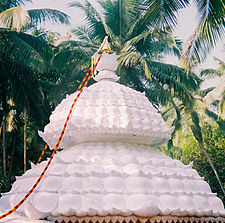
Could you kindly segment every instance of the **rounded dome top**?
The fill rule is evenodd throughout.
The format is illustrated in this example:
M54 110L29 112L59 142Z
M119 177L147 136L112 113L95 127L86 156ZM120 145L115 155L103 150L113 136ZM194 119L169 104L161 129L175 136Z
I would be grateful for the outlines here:
M157 111L152 105L144 94L125 86L115 82L117 77L113 71L115 70L117 66L115 54L104 54L98 65L96 70L100 71L95 78L98 82L84 89L75 106L63 138L61 143L61 147L66 148L82 142L99 141L116 141L155 145L166 142L169 138L173 129L169 129L167 125ZM45 127L44 132L39 132L39 134L48 144L52 149L55 145L66 117L77 93L72 94L67 96L56 108L50 117L50 123Z

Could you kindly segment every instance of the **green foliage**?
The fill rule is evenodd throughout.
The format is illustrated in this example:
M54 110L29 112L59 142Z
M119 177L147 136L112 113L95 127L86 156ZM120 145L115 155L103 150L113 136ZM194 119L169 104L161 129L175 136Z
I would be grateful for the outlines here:
M17 129L14 128L11 132L7 132L6 138L7 144L7 149L6 147L7 155L7 177L4 177L2 172L0 172L0 192L5 192L9 190L12 184L15 180L15 176L19 176L23 174L23 122L22 117L17 117L17 120L14 120ZM36 163L43 149L45 144L42 139L38 135L37 131L44 127L41 125L42 121L38 124L35 120L29 119L27 129L27 150L28 170L30 167L30 162ZM50 151L48 149L43 159L43 160L50 155ZM0 168L2 171L2 159L1 162ZM0 147L0 152L2 155L2 147ZM2 143L2 140L0 140L0 143Z
M11 183L6 176L5 178L3 174L1 170L0 175L0 192L3 193L9 191L11 187Z
M28 10L28 12L30 19L30 24L34 25L35 26L39 24L43 24L44 22L48 22L64 24L69 25L69 16L66 14L57 10L53 9L31 9L33 10Z
M195 0L193 1L197 8L199 21L198 26L194 32L190 37L186 44L186 46L183 52L183 58L186 64L191 64L196 61L203 62L208 54L218 41L224 38L225 30L225 21L224 16L225 12L224 1L222 0Z
M79 58L82 49L83 53L87 52L92 56L84 47L94 48L108 35L111 48L119 55L119 63L118 74L120 77L120 82L142 92L144 91L151 102L158 107L159 104L164 105L171 102L171 98L176 97L183 101L192 97L192 92L198 88L201 81L194 73L190 73L188 78L185 70L176 66L169 64L163 63L162 59L165 54L173 54L180 57L180 41L174 38L171 29L176 23L176 12L180 9L188 6L188 1L160 1L156 0L152 1L128 0L121 1L119 0L113 1L109 0L105 1L99 1L102 10L97 11L87 0L83 4L75 2L71 3L70 6L82 9L86 16L87 23L83 26L73 31L79 41L69 41L70 45L82 44L82 48L69 48L75 53L71 53L68 49L66 53L64 48L58 52L59 61L64 64Z
M86 16L86 24L73 31L79 41L68 41L70 45L82 44L82 48L71 48L65 52L65 48L60 49L57 56L59 58L57 63L71 64L71 62L78 59L82 51L88 56L93 56L85 48L92 49L99 45L106 35L109 37L109 42L111 47L119 56L119 65L117 73L120 78L119 82L134 89L145 93L148 98L158 110L160 105L165 106L169 104L175 112L176 116L171 124L175 127L172 137L181 126L181 111L179 104L190 105L193 98L194 91L198 90L201 80L197 75L191 72L187 73L183 68L162 62L162 58L166 55L176 55L179 59L181 52L181 41L175 38L172 32L172 28L176 23L176 14L178 10L187 6L189 1L177 1L171 0L167 1L157 0L152 1L144 0L116 0L98 1L102 9L97 11L89 1L85 0L83 4L75 2L71 3L70 6L82 9ZM168 145L172 148L172 138Z
M54 9L38 9L26 10L20 6L15 6L17 7L10 7L2 11L0 11L0 21L3 26L8 29L11 30L19 32L22 30L26 29L32 26L36 26L41 23L48 22L65 24L68 25L69 23L69 16L64 13Z
M205 109L205 113L217 123L221 130L223 130L225 134L225 121L225 120L224 120L219 117L218 116L217 114L208 109Z
M173 143L176 145L169 148L165 145L157 147L157 149L172 158L175 159L181 160L184 164L189 165L193 160L193 168L197 170L197 171L209 184L211 188L212 192L216 193L222 200L225 205L225 198L215 175L202 149L200 148L198 143L190 131L184 132L178 130L176 134L179 134L179 136L173 140L177 141ZM225 143L224 132L216 124L212 124L204 121L202 128L202 133L204 141L204 145L206 148L209 155L212 160L224 187L225 187L225 165L224 167L225 159Z
M216 121L219 126L225 131L225 63L221 60L217 58L213 58L220 64L219 68L215 69L208 69L204 70L201 72L201 76L208 77L217 77L218 79L218 83L216 87L205 89L204 91L200 91L200 95L204 98L202 100L205 105L205 113L215 121ZM215 109L211 109L211 106L215 107L213 108Z
M19 5L24 5L26 1L27 2L31 2L33 0L1 0L0 3L0 12L1 12L8 9L12 7L15 7Z
M156 149L165 154L173 159L175 159L180 160L182 157L182 152L181 148L174 146L169 147L166 145L160 145L162 146L157 146Z
M183 144L179 146L182 148L182 152L181 161L188 165L192 161L194 161L194 167L198 172L210 185L212 191L218 194L225 204L225 199L218 183L215 175L207 159L192 135L191 134L186 136L186 141L182 143ZM220 178L225 188L225 164L224 166L225 160L225 143L224 132L216 125L212 125L205 122L203 126L203 134L204 144L212 160Z
M1 192L8 190L11 183L15 180L15 176L23 174L23 152L24 144L23 140L24 128L24 107L27 111L27 162L36 162L44 147L44 143L37 133L38 130L43 130L43 127L49 122L48 118L55 105L54 101L49 92L59 82L62 73L56 71L52 63L56 48L45 40L50 36L36 32L36 36L22 32L26 30L30 27L23 27L19 32L13 31L6 28L0 28L0 112L1 116L0 119L1 123L4 117L7 122L6 125L6 160L6 177L0 172L0 188ZM36 24L45 20L52 20L56 22L68 23L68 18L64 13L60 13L55 10L46 9L44 10L34 10L30 11L31 23ZM23 2L24 1L8 1L4 6L9 8ZM2 146L0 146L0 154L4 151ZM0 144L2 145L3 142L1 134ZM5 11L7 12L3 15L7 17L7 13L12 11ZM34 31L34 25L30 31ZM9 19L14 18L10 15ZM4 162L1 159L1 165ZM50 155L47 151L46 155Z

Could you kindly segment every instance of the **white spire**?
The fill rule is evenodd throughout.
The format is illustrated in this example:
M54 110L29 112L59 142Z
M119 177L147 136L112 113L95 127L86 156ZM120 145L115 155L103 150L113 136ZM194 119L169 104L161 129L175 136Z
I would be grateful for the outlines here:
M92 65L93 67L99 57L99 53L102 52L103 52L102 58L100 60L98 65L96 69L96 71L100 71L99 72L94 78L96 81L105 80L118 81L119 78L117 76L114 72L117 68L118 67L117 56L115 53L112 53L108 40L108 36L106 36L103 41L97 52L92 56Z
M117 57L116 53L110 54L109 54L106 52L104 52L101 59L100 60L98 65L97 66L96 70L100 72L93 78L97 81L104 80L118 81L119 78L118 77L114 72L117 68L118 66Z

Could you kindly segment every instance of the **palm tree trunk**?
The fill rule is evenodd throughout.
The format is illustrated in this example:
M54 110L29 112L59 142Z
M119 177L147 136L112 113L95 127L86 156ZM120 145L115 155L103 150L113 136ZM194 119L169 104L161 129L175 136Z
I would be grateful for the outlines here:
M0 127L0 139L1 137L3 125L3 121Z
M3 140L2 144L3 150L3 173L5 177L7 176L6 159L6 141L5 137L6 133L6 127L5 116L3 117L2 126L2 130Z
M24 172L25 172L27 167L26 166L26 157L27 143L26 145L27 137L27 112L25 106L24 109Z
M19 131L18 132L16 131L13 138L13 143L12 152L9 168L8 175L8 179L11 181L13 167L15 152L16 145L17 139L17 135Z

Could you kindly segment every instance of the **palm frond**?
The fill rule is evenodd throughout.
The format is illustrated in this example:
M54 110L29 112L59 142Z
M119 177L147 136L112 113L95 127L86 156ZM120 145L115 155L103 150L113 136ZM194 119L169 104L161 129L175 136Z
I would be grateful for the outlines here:
M127 41L125 45L125 47L132 45L135 46L138 51L147 53L152 59L154 58L154 54L158 56L162 56L164 54L171 54L175 55L179 57L180 56L181 48L181 44L180 40L176 39L173 35L170 29L166 30L162 30L157 28L153 29L152 29L144 31L140 34L134 37Z
M203 77L219 77L225 74L224 73L224 72L219 71L221 70L211 69L207 69L203 70L200 72L200 76Z
M73 40L69 41L65 41L58 45L53 62L53 66L61 69L63 67L72 69L71 71L75 69L79 66L83 66L84 63L87 63L87 61L90 61L91 56L97 51L98 47L96 44L96 46L91 44L86 43L77 41L71 41Z
M183 83L179 82L175 76L171 75L167 72L164 72L152 67L151 68L151 73L152 79L153 79L160 82L164 87L170 89L172 95L181 99L184 100L188 98L190 100L193 96L191 92Z
M115 35L119 37L121 41L125 42L128 36L126 35L130 28L133 24L138 18L143 10L141 7L140 1L136 0L125 0L121 1L121 0L114 1L108 0L110 1L99 1L100 4L104 10L105 19Z
M24 9L19 6L18 6L6 10L0 13L0 24L2 23L3 26L11 30L13 30L18 32L22 29L21 28L25 26L29 23L30 19L28 12Z
M82 9L83 9L83 5L79 2L72 2L67 5L70 7L76 7Z
M219 100L224 96L225 88L225 75L224 75L219 78L219 84L211 91L203 98L203 101L208 105L212 104L214 101Z
M220 117L225 120L225 92L224 90L222 98L219 103L219 109Z
M202 81L195 73L190 73L189 77L188 78L184 69L171 64L162 63L162 62L153 61L149 61L149 66L159 71L160 72L167 74L172 77L175 78L178 83L181 83L186 86L185 87L191 91L195 91L198 90Z
M223 1L219 0L218 1L208 0L209 1L202 0L198 0L200 1L194 0L195 3L198 9L200 21L198 26L187 42L185 47L182 53L182 59L184 62L184 64L190 63L195 60L199 62L203 62L206 58L207 54L213 49L218 41L224 37L225 33L225 18L224 20L225 7Z
M31 20L31 24L33 25L37 25L38 23L49 22L60 24L64 24L68 25L70 24L69 20L69 16L66 14L60 11L53 9L49 9L45 8L47 9L35 9L29 10L27 11L29 15Z
M216 57L214 57L214 61L215 59L219 64L219 68L217 69L220 73L221 75L219 76L225 75L225 62L220 59Z
M185 0L179 0L181 1L173 0L152 0L154 1L145 0L145 5L147 8L144 13L140 16L130 29L128 35L131 36L131 37L144 30L147 25L154 27L164 28L167 27L171 27L171 28L175 26L177 22L176 13L178 10L183 8L189 5L189 1Z
M170 97L168 90L169 89L165 89L158 81L154 81L154 78L153 80L149 85L149 86L145 88L146 95L153 104L155 107L159 107L159 103L161 105L167 105L169 103Z
M65 91L66 93L66 94L70 94L74 92L78 87L84 77L84 76L88 69L88 67L83 67L83 70L82 68L78 68L74 69L70 72L64 73L65 74L63 78L59 79L61 80L56 84L50 88L49 95L50 96L55 100L57 104L61 101L64 96L65 98ZM91 80L90 81L91 83Z
M10 60L10 64L13 63L17 64L21 64L24 66L28 67L32 66L36 71L45 70L46 68L43 59L41 55L42 52L41 52L40 48L44 50L45 50L46 44L43 43L43 39L40 39L36 37L31 36L27 34L10 31L4 29L0 29L0 34L1 32L2 36L1 40L5 43L3 48L2 49L1 53L4 57L5 59ZM36 48L33 46L36 45Z
M76 7L80 9L84 12L86 16L87 26L89 30L93 31L93 33L94 35L99 37L99 34L105 33L103 34L105 37L106 33L104 27L99 16L99 14L93 6L86 0L85 0L85 4L82 4L78 2L73 2L69 4L69 7ZM96 31L97 30L99 31Z
M205 89L198 92L198 94L201 98L205 97L208 93L214 89L216 87L211 87L206 89Z
M101 23L104 28L104 30L106 34L111 40L110 42L114 45L111 46L113 47L116 49L120 48L120 45L118 39L117 40L116 36L113 31L107 24L105 20L101 14L96 10L94 10L95 15L97 16ZM88 1L90 0L86 0L86 3L90 8L91 6L93 10L94 8L90 2ZM99 29L95 30L98 31L98 30Z
M201 24L197 27L194 33L188 40L184 49L182 53L182 59L186 64L188 60L189 61L191 62L197 60L199 63L204 61L209 52L211 52L212 49L216 44L224 35L225 33L224 24L217 24L217 26L213 25L208 19L204 20L203 20Z
M144 72L145 75L147 79L151 80L151 72L147 63L147 62L144 57L137 52L133 51L129 52L126 52L121 54L118 60L122 67L122 65L128 66L132 66L139 63L140 64L142 65Z
M145 91L145 88L142 82L141 77L143 75L137 75L139 74L139 70L138 66L132 67L127 67L119 65L120 67L120 77L119 82L134 89L138 91L143 92Z
M198 16L200 20L200 23L208 17L210 18L210 20L217 24L224 23L224 19L225 5L223 1L221 0L216 1L212 0L194 0L194 2L197 8L198 12Z
M25 5L25 2L30 2L33 0L1 0L0 3L0 12L4 11L13 7L20 6L18 5L22 6L20 5Z
M85 0L85 4L74 2L68 5L71 7L77 7L79 8L85 13L87 22L87 26L91 33L92 31L93 35L97 37L102 41L106 35L108 35L110 39L110 41L113 45L112 48L117 49L119 48L119 43L115 35L111 29L107 24L105 20L101 15L93 6L88 0Z
M225 71L225 62L220 59L216 57L213 58L218 62L219 62L220 66L220 68L218 69Z
M221 130L222 129L225 133L225 121L221 119L220 118L216 113L211 110L207 108L205 109L205 113L217 123Z
M30 35L22 32L18 34L18 37L28 44L35 50L43 57L48 60L50 60L52 58L53 54L52 50L53 46L48 43L44 38L36 36Z
M93 33L88 29L84 26L80 26L76 29L73 29L72 32L73 33L79 38L79 40L83 41L90 44L93 44L94 39L93 37Z

